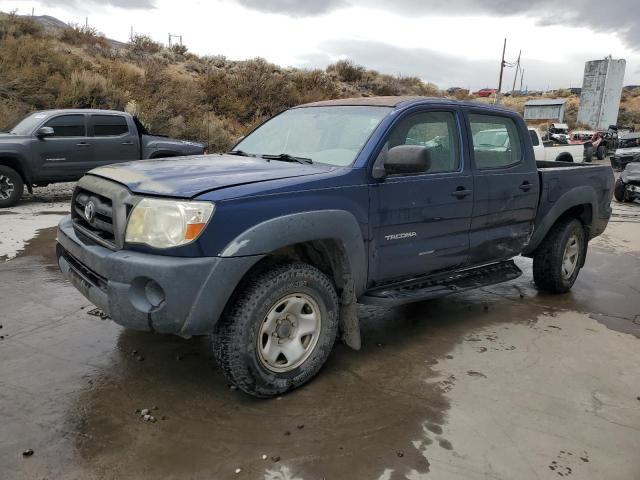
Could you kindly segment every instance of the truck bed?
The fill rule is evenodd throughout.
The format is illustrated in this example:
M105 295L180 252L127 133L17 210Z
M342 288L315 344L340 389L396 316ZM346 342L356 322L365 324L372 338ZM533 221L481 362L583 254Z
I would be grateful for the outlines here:
M589 233L590 238L600 235L606 226L611 213L609 198L614 186L614 178L613 171L610 166L606 165L549 161L536 161L540 183L540 200L534 224L534 231L529 243L523 253L528 255L539 245L550 226L545 224L551 219L558 218L552 214L554 210L562 211L569 202L577 197L589 199L581 208L585 223L590 223L591 227Z

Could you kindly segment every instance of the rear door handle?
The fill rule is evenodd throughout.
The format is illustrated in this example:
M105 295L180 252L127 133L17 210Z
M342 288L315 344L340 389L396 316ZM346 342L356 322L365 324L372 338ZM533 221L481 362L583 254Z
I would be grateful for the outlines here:
M86 142L81 142L76 144L79 147L86 147L91 146Z
M524 181L520 186L519 188L523 191L527 192L528 191L532 188L532 184L527 181Z
M451 195L459 199L463 198L468 195L472 193L472 191L464 188L465 187L460 186L458 187L457 187L455 191L451 193Z

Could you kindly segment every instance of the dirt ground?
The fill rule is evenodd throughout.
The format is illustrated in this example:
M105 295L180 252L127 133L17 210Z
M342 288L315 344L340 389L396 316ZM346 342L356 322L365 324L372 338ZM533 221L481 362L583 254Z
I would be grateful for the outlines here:
M339 344L319 376L303 388L275 400L256 400L229 388L214 362L206 338L184 339L129 331L91 314L93 307L60 276L54 257L55 224L67 210L71 187L66 185L41 191L0 215L0 479L262 479L273 480L344 479L557 479L640 479L640 204L614 204L614 216L605 234L590 244L587 262L571 293L559 296L538 293L532 282L530 259L516 259L525 274L514 282L399 308L361 308L364 348L357 353ZM148 407L158 422L143 422L138 411Z

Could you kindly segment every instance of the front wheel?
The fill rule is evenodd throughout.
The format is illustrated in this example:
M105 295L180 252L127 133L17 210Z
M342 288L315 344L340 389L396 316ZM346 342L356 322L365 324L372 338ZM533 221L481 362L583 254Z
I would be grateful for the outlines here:
M0 165L0 208L10 207L16 204L23 194L24 184L22 178L18 172L11 168L6 166Z
M269 397L278 395L302 385L316 375L329 356L338 331L338 298L332 283L326 275L310 265L301 262L280 266L255 276L246 284L219 321L212 338L214 354L227 379L244 392L257 397Z
M626 186L624 182L619 178L618 178L615 183L614 190L614 195L615 199L619 202L623 202L627 201L626 196Z
M536 251L533 258L533 271L534 281L541 290L557 293L564 293L570 290L574 283L583 264L586 251L586 236L582 223L576 219L565 219L554 225Z
M606 149L604 145L599 145L596 151L596 156L598 160L603 160L605 157L606 153Z

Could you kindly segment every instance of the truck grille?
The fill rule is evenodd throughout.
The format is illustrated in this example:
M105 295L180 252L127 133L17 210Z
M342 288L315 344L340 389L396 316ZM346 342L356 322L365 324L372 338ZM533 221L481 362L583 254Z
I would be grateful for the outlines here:
M76 224L98 236L102 239L114 245L113 204L111 200L95 193L78 188L74 196L73 207ZM88 209L90 203L94 206Z
M72 198L72 219L76 232L108 248L115 250L122 248L124 241L124 233L128 216L136 200L124 186L97 177L85 176L79 181Z

